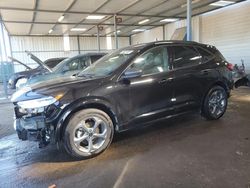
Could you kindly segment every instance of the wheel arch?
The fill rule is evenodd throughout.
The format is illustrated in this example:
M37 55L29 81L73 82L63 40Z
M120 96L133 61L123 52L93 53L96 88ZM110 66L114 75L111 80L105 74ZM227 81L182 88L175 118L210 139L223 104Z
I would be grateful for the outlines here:
M229 88L226 84L221 81L217 81L215 82L208 87L202 98L201 109L203 107L205 99L207 95L210 90L211 89L216 86L220 86L220 87L224 88L229 98L230 93L230 89Z
M74 114L82 110L90 108L93 108L101 110L108 114L112 121L115 129L115 131L119 131L118 120L116 115L113 109L108 105L104 103L91 101L93 102L81 102L81 105L75 106L73 106L65 111L59 120L55 131L55 138L56 142L57 142L61 141L63 137L63 133L69 121Z

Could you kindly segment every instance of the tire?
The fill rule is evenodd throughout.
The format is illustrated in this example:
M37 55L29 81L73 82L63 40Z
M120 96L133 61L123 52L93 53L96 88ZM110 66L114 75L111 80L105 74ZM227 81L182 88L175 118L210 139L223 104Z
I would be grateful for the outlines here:
M80 111L73 115L65 129L64 134L63 140L63 144L67 153L72 156L80 159L84 159L91 158L98 155L107 149L112 141L114 132L114 126L112 121L108 114L103 111L94 108L85 109Z
M202 111L202 116L206 118L208 120L216 120L222 117L226 111L228 102L228 97L226 92L224 88L220 86L215 86L209 90L204 100L201 111Z

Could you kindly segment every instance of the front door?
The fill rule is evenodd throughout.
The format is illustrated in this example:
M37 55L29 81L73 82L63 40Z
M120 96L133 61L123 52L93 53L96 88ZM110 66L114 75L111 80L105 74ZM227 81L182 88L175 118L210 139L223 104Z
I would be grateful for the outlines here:
M129 123L140 123L161 118L171 113L172 106L171 104L173 96L172 84L172 80L173 74L170 70L169 63L169 57L167 47L161 46L150 49L135 59L125 72L141 72L141 76L129 79L129 102L130 108Z

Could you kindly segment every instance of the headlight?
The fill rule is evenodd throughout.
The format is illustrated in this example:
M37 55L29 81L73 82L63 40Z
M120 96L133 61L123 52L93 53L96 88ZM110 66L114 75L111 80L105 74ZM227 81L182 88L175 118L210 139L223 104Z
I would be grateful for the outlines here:
M13 83L13 79L10 78L8 81L9 84L11 85Z
M26 78L22 78L18 79L18 80L16 84L16 88L18 89L25 85L27 83L28 79Z
M37 99L32 100L22 101L17 103L21 108L28 109L39 108L43 107L48 106L56 102L57 100L56 98L49 96L47 97L45 97Z

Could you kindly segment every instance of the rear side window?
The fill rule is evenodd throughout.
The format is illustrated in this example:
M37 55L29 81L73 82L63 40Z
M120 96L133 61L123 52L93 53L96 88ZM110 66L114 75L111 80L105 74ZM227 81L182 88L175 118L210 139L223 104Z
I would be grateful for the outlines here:
M205 63L209 61L214 58L214 55L210 52L200 47L196 47L200 54L201 54L202 58L202 63Z
M179 68L193 66L201 64L202 57L201 56L196 50L195 48L188 46L173 46L171 47L173 56L172 59L173 67L174 69Z

